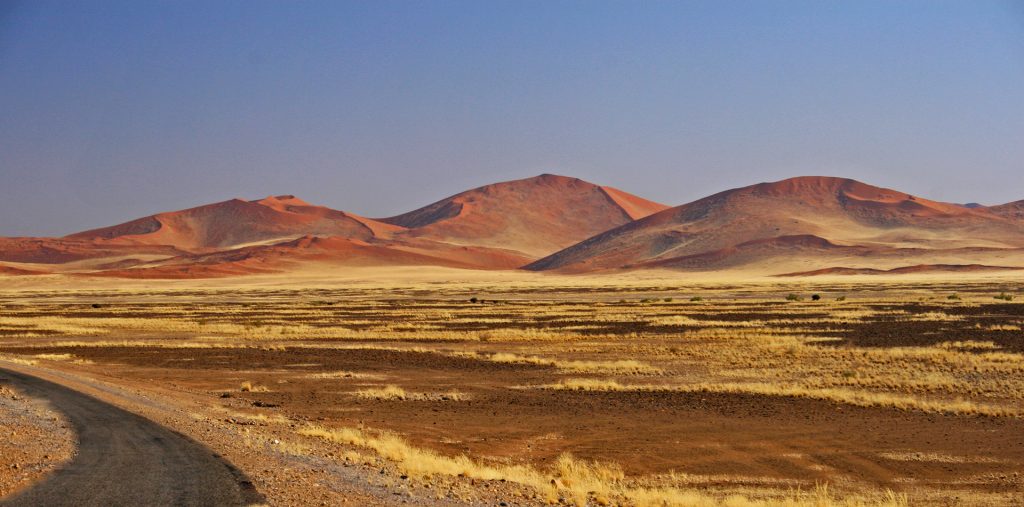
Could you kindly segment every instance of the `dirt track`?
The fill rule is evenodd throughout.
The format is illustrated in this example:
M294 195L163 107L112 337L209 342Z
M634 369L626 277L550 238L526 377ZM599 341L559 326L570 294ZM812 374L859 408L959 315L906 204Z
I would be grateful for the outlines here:
M44 481L14 497L0 502L4 506L71 505L81 506L122 505L243 505L261 502L261 498L244 475L196 442L144 418L63 386L21 373L0 368L0 376L28 395L49 400L55 409L63 412L75 429L79 440L78 452L71 462Z

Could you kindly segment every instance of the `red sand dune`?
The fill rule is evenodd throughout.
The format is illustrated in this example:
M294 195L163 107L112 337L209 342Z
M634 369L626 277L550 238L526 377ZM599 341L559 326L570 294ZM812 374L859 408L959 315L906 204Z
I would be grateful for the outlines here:
M788 270L805 273L816 267L884 261L883 267L902 264L951 265L1024 264L1024 201L991 207L943 203L842 178L800 177L725 191L673 209L609 187L598 186L579 179L549 174L479 187L398 216L376 220L308 203L288 194L251 201L238 199L155 215L62 238L0 238L0 261L8 263L6 273L39 271L38 265L53 265L55 271L143 278L190 278L290 271L310 262L330 267L361 266L427 265L479 269L526 269L574 272L653 268L712 270L756 266L765 271L799 259Z
M199 252L251 243L283 239L304 235L340 236L365 240L381 235L391 234L395 227L325 207L310 205L290 195L251 201L236 199L179 211L162 213L106 228L92 230L70 235L68 239L101 239L126 244L148 244L171 245L184 251Z
M411 212L378 220L410 229L404 236L464 245L471 245L514 250L536 258L573 244L593 235L664 209L667 207L609 187L603 187L575 178L546 174L536 177L493 184L460 193Z
M816 255L804 240L794 242L792 238L816 237L837 247L862 249L857 255L870 256L873 251L913 248L936 250L974 247L1014 249L1024 247L1024 228L1021 223L984 207L972 208L929 200L902 192L872 186L849 179L826 177L800 177L725 191L694 202L663 211L605 232L529 265L526 269L576 272L634 267L672 267L692 269L707 269L725 264L736 265L754 261L759 257L753 250L772 250L774 254L789 251L796 255ZM726 257L746 255L727 263ZM828 247L819 243L813 250Z

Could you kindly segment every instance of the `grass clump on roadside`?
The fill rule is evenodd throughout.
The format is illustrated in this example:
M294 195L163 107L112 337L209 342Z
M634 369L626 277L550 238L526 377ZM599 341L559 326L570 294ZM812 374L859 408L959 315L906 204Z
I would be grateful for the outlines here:
M240 384L240 392L268 392L269 390L267 387L253 384L251 381L245 381Z
M6 356L0 356L0 360L6 361L12 363L27 366L33 366L38 364L37 360L21 358L22 357Z
M552 359L535 356L524 356L512 353L496 353L489 356L469 353L468 357L478 358L499 363L513 363L551 366L563 371L582 373L624 374L631 375L655 375L663 373L662 369L653 366L636 360L592 361L584 360L568 360Z
M335 371L333 372L328 372L312 373L305 376L305 378L321 380L359 379L379 378L381 375L370 374L348 371Z
M355 392L356 396L363 399L367 399L387 401L404 400L410 399L408 394L403 388L396 386L390 385L382 388L373 388L363 389Z

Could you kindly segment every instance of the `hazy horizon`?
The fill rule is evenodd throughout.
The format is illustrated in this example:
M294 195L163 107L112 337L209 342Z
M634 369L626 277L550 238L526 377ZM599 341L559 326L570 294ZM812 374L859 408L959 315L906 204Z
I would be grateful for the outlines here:
M549 173L576 177L676 206L730 188L802 175L842 176L942 201L995 205L1024 198L1024 9L1012 2L699 2L636 4L621 2L435 2L431 3L107 2L16 2L0 5L0 177L5 184L0 205L0 236L62 235L152 214L230 199L294 194L310 202L371 217L395 215L479 185Z

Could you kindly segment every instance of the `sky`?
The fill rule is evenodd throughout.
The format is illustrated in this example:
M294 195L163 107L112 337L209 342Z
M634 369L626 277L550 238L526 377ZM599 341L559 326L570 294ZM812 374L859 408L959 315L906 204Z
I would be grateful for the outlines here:
M994 204L1024 199L1024 3L976 0L722 1L327 1L0 1L0 235L62 235L152 214L230 199L292 193L310 202L371 217L391 216L483 184L550 173L574 176L674 206L726 189L801 175L844 176L938 200Z

